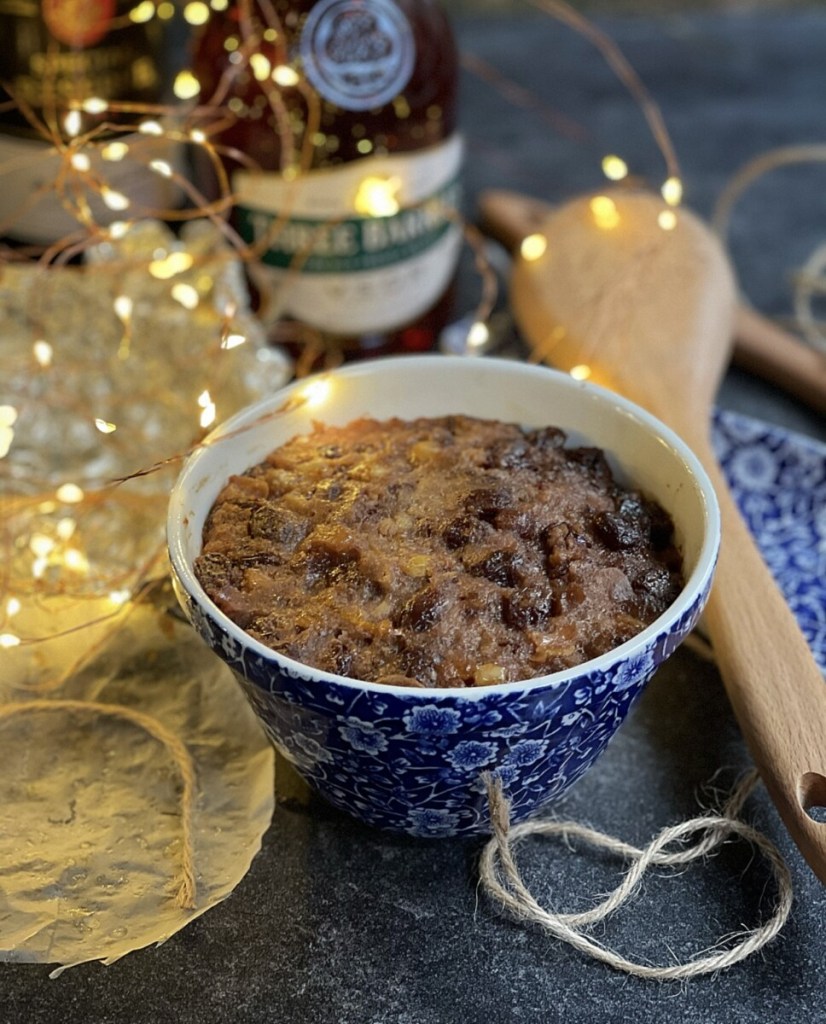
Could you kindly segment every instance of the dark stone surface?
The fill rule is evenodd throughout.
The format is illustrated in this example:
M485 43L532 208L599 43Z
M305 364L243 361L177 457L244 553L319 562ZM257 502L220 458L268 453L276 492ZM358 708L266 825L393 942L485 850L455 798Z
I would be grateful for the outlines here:
M792 846L762 789L748 801L747 816L779 844L791 866L796 896L792 919L772 947L720 976L677 985L637 981L590 962L567 947L503 917L477 887L476 864L482 841L417 841L375 834L308 797L288 767L278 766L279 805L262 851L233 895L162 946L137 952L111 967L84 965L51 982L45 966L0 966L0 1024L166 1024L314 1022L321 1024L489 1024L507 1022L732 1024L777 1021L810 1024L826 1021L821 974L826 948L826 894ZM728 177L746 160L770 146L819 139L824 126L826 15L800 13L792 16L696 16L609 22L608 26L664 110L682 162L690 204L707 215ZM640 173L659 181L663 169L638 112L589 45L549 19L533 17L461 22L462 44L583 128L581 141L559 136L535 110L520 109L469 75L464 82L470 189L505 185L557 200L599 184L599 157L616 150ZM749 762L714 668L683 651L657 676L601 761L555 810L640 844L662 827L695 814L712 778L724 789ZM734 843L715 858L673 880L657 873L621 917L596 933L608 944L656 963L689 956L770 911L774 891L760 862ZM737 218L738 268L753 300L770 314L788 311L788 275L822 239L822 172L799 171L792 191L756 189ZM525 876L540 900L575 909L616 883L618 869L603 857L530 841L522 849ZM727 379L720 403L826 438L823 420L739 372Z

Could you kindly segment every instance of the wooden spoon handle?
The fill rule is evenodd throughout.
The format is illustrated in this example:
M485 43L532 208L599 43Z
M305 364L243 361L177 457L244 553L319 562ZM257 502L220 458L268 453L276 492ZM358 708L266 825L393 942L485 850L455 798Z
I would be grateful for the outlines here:
M614 193L616 220L609 228L600 224L586 195L548 212L531 203L524 228L548 232L548 245L538 259L515 259L509 295L517 322L536 352L544 344L561 370L586 364L593 379L638 402L676 430L701 458L718 495L722 514L722 553L704 617L727 693L752 755L790 833L817 876L826 884L826 824L818 824L806 811L826 802L826 684L794 617L774 581L730 493L710 442L709 421L717 385L728 361L736 307L736 286L727 255L712 232L688 211L683 211L673 235L664 236L655 213L663 208L658 197L643 193Z
M792 838L820 880L826 884L826 824L816 822L807 812L811 807L826 806L826 681L815 663L800 628L768 570L732 498L707 438L689 437L686 429L683 435L704 464L717 493L722 515L722 539L719 565L705 614L705 623L733 710L762 778Z
M733 360L738 366L778 386L819 412L826 413L826 355L815 350L742 303L736 313ZM530 234L541 231L552 207L543 201L506 190L489 190L482 193L479 199L480 226L484 232L512 251Z
M826 414L826 355L785 331L748 306L741 304L736 311L735 328L734 361L738 366L778 386L790 394L800 399L816 411Z

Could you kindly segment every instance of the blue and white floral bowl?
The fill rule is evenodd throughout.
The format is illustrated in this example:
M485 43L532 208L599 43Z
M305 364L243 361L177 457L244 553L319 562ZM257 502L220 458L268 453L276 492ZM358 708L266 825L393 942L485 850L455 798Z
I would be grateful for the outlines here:
M564 792L598 757L659 665L675 650L698 620L709 591L719 545L719 514L711 484L691 451L673 433L640 408L610 392L550 370L513 361L441 356L417 356L374 360L296 383L228 420L187 460L171 496L167 531L173 579L182 606L202 638L231 667L278 749L329 802L375 827L420 836L449 836L489 832L485 774L499 777L510 800L512 821L521 821ZM464 689L415 689L366 683L316 670L281 656L250 637L221 612L205 594L192 571L207 513L230 474L244 471L290 437L310 430L314 421L343 425L361 415L410 418L453 413L495 418L529 426L554 425L566 429L572 441L603 447L618 478L631 482L663 505L673 518L688 581L676 602L641 634L612 651L575 668L523 682Z

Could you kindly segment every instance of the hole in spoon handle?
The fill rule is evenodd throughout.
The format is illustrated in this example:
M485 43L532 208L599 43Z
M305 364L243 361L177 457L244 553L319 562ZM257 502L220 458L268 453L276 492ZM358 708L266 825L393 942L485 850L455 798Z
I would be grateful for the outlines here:
M816 772L807 772L802 776L798 790L801 806L811 820L818 824L826 824L826 777Z

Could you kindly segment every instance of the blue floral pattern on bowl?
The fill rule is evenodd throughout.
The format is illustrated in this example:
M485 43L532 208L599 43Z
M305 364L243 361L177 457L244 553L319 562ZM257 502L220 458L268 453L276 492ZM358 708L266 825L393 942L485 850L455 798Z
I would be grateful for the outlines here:
M277 747L330 803L379 828L420 836L449 836L489 831L486 776L499 778L510 799L513 819L519 822L562 794L593 764L629 713L648 680L694 626L706 601L719 541L719 515L709 479L680 438L633 403L613 393L553 370L510 360L472 360L444 355L359 362L327 376L322 393L324 415L343 423L361 415L441 415L449 412L506 419L518 415L520 423L545 424L551 411L571 437L608 449L618 468L669 508L687 559L687 584L672 606L640 634L610 652L571 670L519 683L442 690L382 686L334 676L283 658L246 635L207 599L191 568L200 548L202 527L223 479L240 468L255 464L285 437L310 429L318 410L316 390L302 380L232 418L187 460L170 498L168 529L170 559L180 600L203 639L232 668Z
M196 629L217 654L229 663L276 745L308 781L336 806L372 825L417 836L448 836L489 831L484 774L498 776L511 800L513 821L522 820L565 792L594 762L627 715L649 678L695 625L707 597L707 586L677 620L652 637L647 645L601 669L585 667L572 677L456 695L400 689L351 687L303 668L292 672L232 637L178 584L178 595ZM826 446L735 413L717 411L714 423L715 447L735 497L822 668L826 669Z
M302 667L294 672L233 638L179 586L178 594L201 637L230 665L277 747L305 778L334 805L369 824L395 832L434 837L489 831L485 773L499 778L511 802L511 820L520 821L560 795L586 771L604 749L654 672L694 627L707 598L708 585L678 619L651 635L648 643L623 654L621 647L605 668L584 668L569 678L552 677L531 683L469 692L467 696L429 691L383 687L364 688L341 683Z

